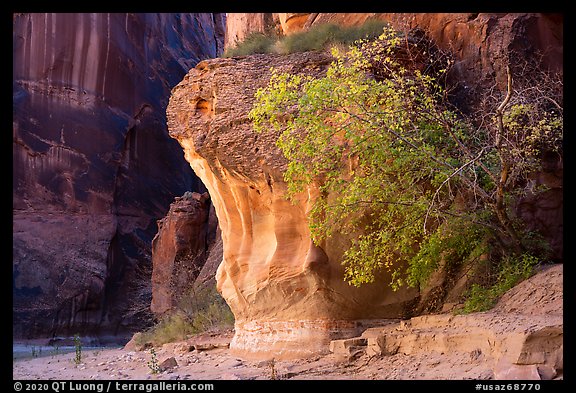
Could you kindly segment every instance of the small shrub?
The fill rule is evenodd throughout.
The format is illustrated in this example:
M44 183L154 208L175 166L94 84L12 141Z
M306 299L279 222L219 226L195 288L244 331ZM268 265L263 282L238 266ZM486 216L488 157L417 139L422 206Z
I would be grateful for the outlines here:
M138 337L137 344L142 345L150 343L155 346L159 346L169 342L181 341L186 339L190 335L220 328L225 328L233 326L234 322L234 316L225 301L219 294L214 286L210 287L198 288L194 287L186 294L179 301L175 311L165 316L153 327Z
M314 27L309 30L289 35L281 39L275 47L276 51L283 54L308 51L317 51L329 49L331 45L338 44L342 44L349 45L360 39L371 39L381 35L386 24L380 21L369 21L358 27L343 27L332 24L322 24Z
M468 294L462 310L464 314L489 310L493 307L501 296L510 289L522 281L530 277L533 273L534 268L538 262L537 258L529 254L523 254L518 257L505 257L496 276L496 282L490 286L484 286L477 284L473 284Z
M157 324L143 334L139 340L141 344L150 342L155 346L159 346L169 342L180 341L186 339L187 335L192 334L193 330L191 325L187 319L180 313L174 313L163 317Z
M273 45L276 41L276 37L269 36L259 32L255 32L248 35L242 42L238 43L235 47L226 49L222 57L246 56L247 55L261 53L271 53Z
M82 362L82 343L79 334L75 334L73 339L75 348L75 352L74 363L78 365Z
M224 52L223 57L242 56L259 53L270 53L285 54L308 51L316 51L327 50L333 45L349 45L360 39L370 39L375 38L382 34L383 30L386 25L383 21L372 20L366 22L360 26L344 27L333 24L321 24L313 27L308 30L281 37L266 35L262 33L253 33L247 36L244 41L240 42L233 48L229 48Z
M234 317L228 305L217 291L215 286L203 287L193 286L188 293L181 298L177 307L186 317L192 326L193 333L198 333L222 327L234 326Z
M154 347L150 349L151 358L147 363L151 373L153 374L157 374L161 371L156 353Z

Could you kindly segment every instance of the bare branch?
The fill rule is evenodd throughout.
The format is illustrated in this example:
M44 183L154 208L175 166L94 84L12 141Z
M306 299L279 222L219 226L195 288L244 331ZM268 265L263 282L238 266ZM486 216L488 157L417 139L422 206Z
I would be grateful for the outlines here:
M497 127L498 125L495 141L496 149L500 149L502 140L502 137L504 133L504 129L503 118L504 112L503 112L505 108L508 104L511 98L512 94L512 76L509 65L507 65L507 93L503 101L496 110L497 123Z
M440 191L446 183L448 183L454 176L458 175L466 168L481 158L484 153L484 147L477 156L471 160L470 160L458 168L447 177L436 190L433 196L430 204L426 212L423 225L424 233L426 233L426 227L429 214L434 206L434 202ZM473 187L476 192L477 187Z

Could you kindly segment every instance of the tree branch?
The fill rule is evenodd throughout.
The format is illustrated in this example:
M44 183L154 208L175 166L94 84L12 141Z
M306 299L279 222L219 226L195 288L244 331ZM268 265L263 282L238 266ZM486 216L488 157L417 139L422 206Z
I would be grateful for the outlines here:
M461 173L461 171L472 164L476 161L480 159L484 153L484 147L478 155L474 158L470 160L458 168L447 177L436 190L432 198L432 200L426 212L424 221L423 226L424 233L426 233L426 226L429 214L432 209L435 200L440 191L446 183L450 181L453 177ZM474 187L475 190L478 187Z

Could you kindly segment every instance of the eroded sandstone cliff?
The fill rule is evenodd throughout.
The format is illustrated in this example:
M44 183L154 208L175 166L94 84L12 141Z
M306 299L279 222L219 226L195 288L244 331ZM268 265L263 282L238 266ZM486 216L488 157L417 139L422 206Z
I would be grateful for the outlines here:
M156 231L156 221L165 215L174 196L203 188L185 160L178 144L168 136L165 123L165 109L171 88L201 59L218 56L223 46L224 15L218 14L124 14L39 13L13 15L13 252L14 336L19 337L115 333L138 325L150 302L150 243Z
M320 53L302 53L289 55L261 55L204 61L198 64L173 91L167 112L170 135L180 143L191 166L207 187L214 203L222 231L224 257L217 273L218 287L236 316L235 335L230 347L238 355L287 357L307 355L325 351L328 341L339 336L347 336L358 330L363 321L403 316L419 294L406 290L394 293L384 285L374 284L358 289L343 283L340 257L342 252L340 239L334 238L318 247L311 242L305 215L315 197L313 189L305 190L296 205L285 200L286 188L282 175L286 163L274 143L274 136L254 133L247 115L253 102L256 89L267 84L271 66L282 72L322 75L331 59L328 55ZM543 69L562 70L562 17L557 15L527 14L308 14L229 14L226 45L249 34L253 25L257 31L280 29L287 34L321 23L331 22L346 25L359 24L370 18L386 20L398 28L421 27L441 47L454 53L455 63L450 77L457 81L456 100L466 110L485 88L500 88L505 78L505 64L520 65L533 58ZM546 183L556 188L550 196L555 202L545 203L548 213L534 214L535 201L527 201L526 213L540 217L537 226L548 231L558 257L562 260L562 223L557 214L562 211L561 183L556 182L562 171L561 160L551 170L553 180Z
M217 273L218 288L230 306L236 318L235 336L230 348L244 356L265 356L273 352L278 357L303 356L325 351L331 339L352 334L362 327L361 320L402 317L417 294L414 290L394 291L379 284L356 288L344 282L340 261L342 246L337 236L319 248L310 239L306 213L315 197L313 189L302 193L298 204L293 204L286 199L286 185L283 180L286 161L275 145L274 135L255 134L248 116L257 89L266 85L270 77L270 67L287 72L321 76L332 59L325 53L302 53L290 55L255 55L240 59L217 59L201 61L173 91L167 111L170 135L182 145L186 158L208 189L215 207L222 233L224 257Z

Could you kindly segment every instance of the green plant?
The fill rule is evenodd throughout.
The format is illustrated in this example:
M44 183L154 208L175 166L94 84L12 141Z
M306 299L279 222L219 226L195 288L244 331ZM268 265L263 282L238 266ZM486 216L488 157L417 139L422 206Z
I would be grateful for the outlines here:
M539 262L538 258L529 254L523 254L519 256L507 256L500 265L493 284L487 286L483 286L479 284L472 284L461 312L466 313L485 311L491 309L502 295L507 291L520 282L530 277L533 273L534 268Z
M349 27L345 27L333 24L323 24L313 27L308 30L288 35L279 40L273 47L277 53L285 54L299 52L325 50L336 44L349 45L360 39L370 39L375 38L381 34L386 25L383 21L371 20L358 27L353 26Z
M215 286L204 287L198 288L194 285L188 292L181 297L174 311L161 318L160 321L147 331L142 334L139 339L139 344L150 343L157 346L161 345L165 343L184 340L188 335L195 334L214 329L230 327L233 326L234 320L233 314L228 306L216 290Z
M174 312L163 317L152 327L140 337L140 343L152 343L152 345L158 346L166 343L184 340L187 336L193 332L192 328L189 322L185 317L185 316L178 312Z
M239 43L234 47L226 49L226 50L222 57L246 56L247 55L261 53L271 53L273 49L272 49L276 41L275 37L274 37L257 32L249 34L241 43Z
M151 359L147 362L147 366L149 367L151 373L153 374L157 374L161 372L156 352L154 348L151 348L150 351Z
M530 176L539 166L539 157L546 150L559 151L563 128L561 113L543 110L544 104L552 93L544 88L540 93L547 96L514 95L511 70L507 68L508 82L506 93L485 115L487 119L479 125L459 112L446 101L447 93L441 83L451 63L449 56L417 36L385 29L383 34L373 41L359 41L347 51L333 50L334 60L322 78L273 72L267 87L258 90L250 116L256 132L273 132L279 135L276 143L288 161L284 177L293 203L306 199L307 190L314 189L319 195L309 213L309 224L313 240L318 246L334 235L349 243L343 257L346 281L357 286L375 281L377 274L384 270L390 272L392 288L397 289L403 285L422 286L443 257L454 263L477 258L489 247L498 249L498 255L514 258L530 250L522 223L514 215L512 204L514 198L525 193Z
M82 362L82 343L79 334L75 334L73 339L75 350L75 352L74 363L78 365Z
M228 48L223 55L223 57L243 56L258 53L271 53L284 54L307 51L320 50L326 50L330 45L341 44L349 45L359 39L374 38L381 34L386 25L384 22L376 20L370 20L359 26L352 26L346 27L333 24L321 24L304 31L295 33L282 37L260 33L253 33L248 35L243 41L238 43L235 47Z

